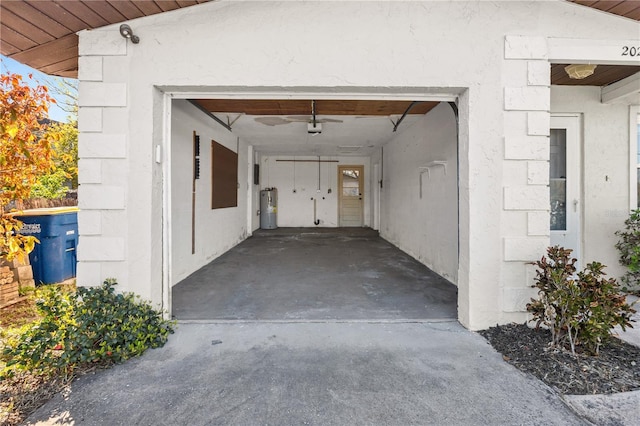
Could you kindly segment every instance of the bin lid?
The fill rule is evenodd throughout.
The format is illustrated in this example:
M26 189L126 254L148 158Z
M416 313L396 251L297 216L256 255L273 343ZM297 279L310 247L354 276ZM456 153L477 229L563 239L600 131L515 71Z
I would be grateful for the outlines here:
M79 208L76 206L63 206L65 207L44 208L23 210L12 213L12 215L17 216L44 216L60 214L78 212Z

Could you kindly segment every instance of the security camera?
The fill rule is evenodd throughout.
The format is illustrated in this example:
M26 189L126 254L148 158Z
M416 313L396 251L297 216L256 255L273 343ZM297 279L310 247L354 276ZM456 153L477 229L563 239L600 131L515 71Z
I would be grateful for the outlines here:
M322 131L322 127L320 123L315 123L315 125L314 127L314 123L308 123L308 133L313 135L320 134Z

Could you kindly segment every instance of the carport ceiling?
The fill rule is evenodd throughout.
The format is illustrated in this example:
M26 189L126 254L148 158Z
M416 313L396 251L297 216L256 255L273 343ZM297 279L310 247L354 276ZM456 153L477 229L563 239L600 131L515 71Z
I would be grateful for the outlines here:
M243 113L249 115L276 115L285 116L312 115L312 100L226 100L206 99L195 101L201 106L210 112L227 113ZM325 116L330 115L382 116L401 115L411 107L412 101L353 100L316 100L315 105L316 114ZM419 102L409 110L410 114L419 114L424 115L436 106L439 102Z
M202 99L191 101L232 127L233 134L249 142L261 153L288 155L353 156L366 156L421 119L425 114L438 105L438 102L422 102L379 100L300 100ZM312 106L315 101L316 123L321 126L321 133L311 135L308 131L308 125L313 122L313 113ZM395 133L394 127L407 111L406 115Z
M87 29L92 29L129 20L203 3L209 0L42 0L1 0L0 5L0 53L49 74L77 78L78 58L78 39L76 32ZM640 1L619 1L567 0L577 4L640 21ZM599 80L596 85L610 84L629 75L630 70L626 70L622 67L617 67ZM584 81L579 82L571 81L559 82L554 76L562 76L560 65L554 65L552 73L552 84L590 84Z
M630 76L636 73L640 72L640 66L601 65L597 66L593 75L578 80L569 78L564 68L570 64L553 64L551 67L551 82L555 85L605 86Z

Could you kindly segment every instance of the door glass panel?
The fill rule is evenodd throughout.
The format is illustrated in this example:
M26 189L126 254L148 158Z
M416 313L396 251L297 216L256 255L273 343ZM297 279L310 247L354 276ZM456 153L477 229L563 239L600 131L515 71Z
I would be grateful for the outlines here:
M551 202L550 211L550 229L553 231L563 231L567 229L566 192L567 183L566 176L566 129L551 129L550 138L550 198Z
M342 194L345 196L354 196L356 197L360 195L359 182L359 170L342 170Z

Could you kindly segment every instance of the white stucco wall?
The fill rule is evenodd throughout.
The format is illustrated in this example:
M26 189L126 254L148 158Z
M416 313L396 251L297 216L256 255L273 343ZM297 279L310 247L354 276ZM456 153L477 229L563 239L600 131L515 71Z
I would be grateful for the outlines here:
M561 1L521 2L254 2L219 1L129 21L141 43L134 45L121 38L116 25L80 33L80 154L83 170L80 174L80 235L78 277L80 285L95 283L110 275L119 279L124 290L132 290L159 305L168 298L162 275L167 253L163 251L163 157L157 161L157 146L165 146L168 137L165 119L167 100L162 93L187 96L199 93L248 97L270 93L285 97L319 95L338 97L403 95L411 101L418 95L445 93L459 94L460 122L460 161L459 168L460 206L459 320L472 329L523 318L522 310L529 294L525 263L538 257L548 243L548 235L533 226L543 224L548 205L548 189L543 178L528 170L541 170L548 159L548 130L550 103L547 37L614 40L638 38L638 23Z
M369 201L371 194L369 157L347 157L343 156L327 157L321 157L320 170L320 192L318 192L318 157L293 156L263 156L261 164L261 178L262 188L275 187L278 191L278 226L285 227L314 227L314 198L316 202L316 219L321 221L317 227L338 227L338 166L349 165L364 165L364 226L370 226L370 205ZM277 160L299 160L297 162ZM308 159L312 162L303 162ZM332 189L330 194L327 189Z
M384 145L384 177L381 192L381 236L391 242L453 283L457 283L458 257L458 200L456 123L453 111L447 103L441 103L420 121ZM446 165L436 165L434 161L444 161ZM430 170L419 169L428 165ZM420 194L420 179L422 183L422 194Z
M629 106L617 104L607 105L600 102L601 91L599 87L582 87L552 86L551 95L551 113L580 113L583 130L581 145L583 218L582 223L583 265L592 261L598 261L608 266L605 271L609 276L618 277L624 275L624 269L618 264L618 253L613 246L619 239L613 234L624 227L623 222L629 215L630 179L629 154L630 150L629 127Z
M172 181L171 186L171 214L172 218L171 249L172 256L171 285L175 285L190 274L228 250L247 237L247 191L248 185L246 169L247 159L247 145L243 140L238 141L236 136L222 127L185 100L175 100L172 107L171 148ZM211 143L212 139L234 152L238 151L238 206L219 209L211 209ZM193 133L194 129L200 137L200 179L196 179L195 253L192 255L192 193Z

